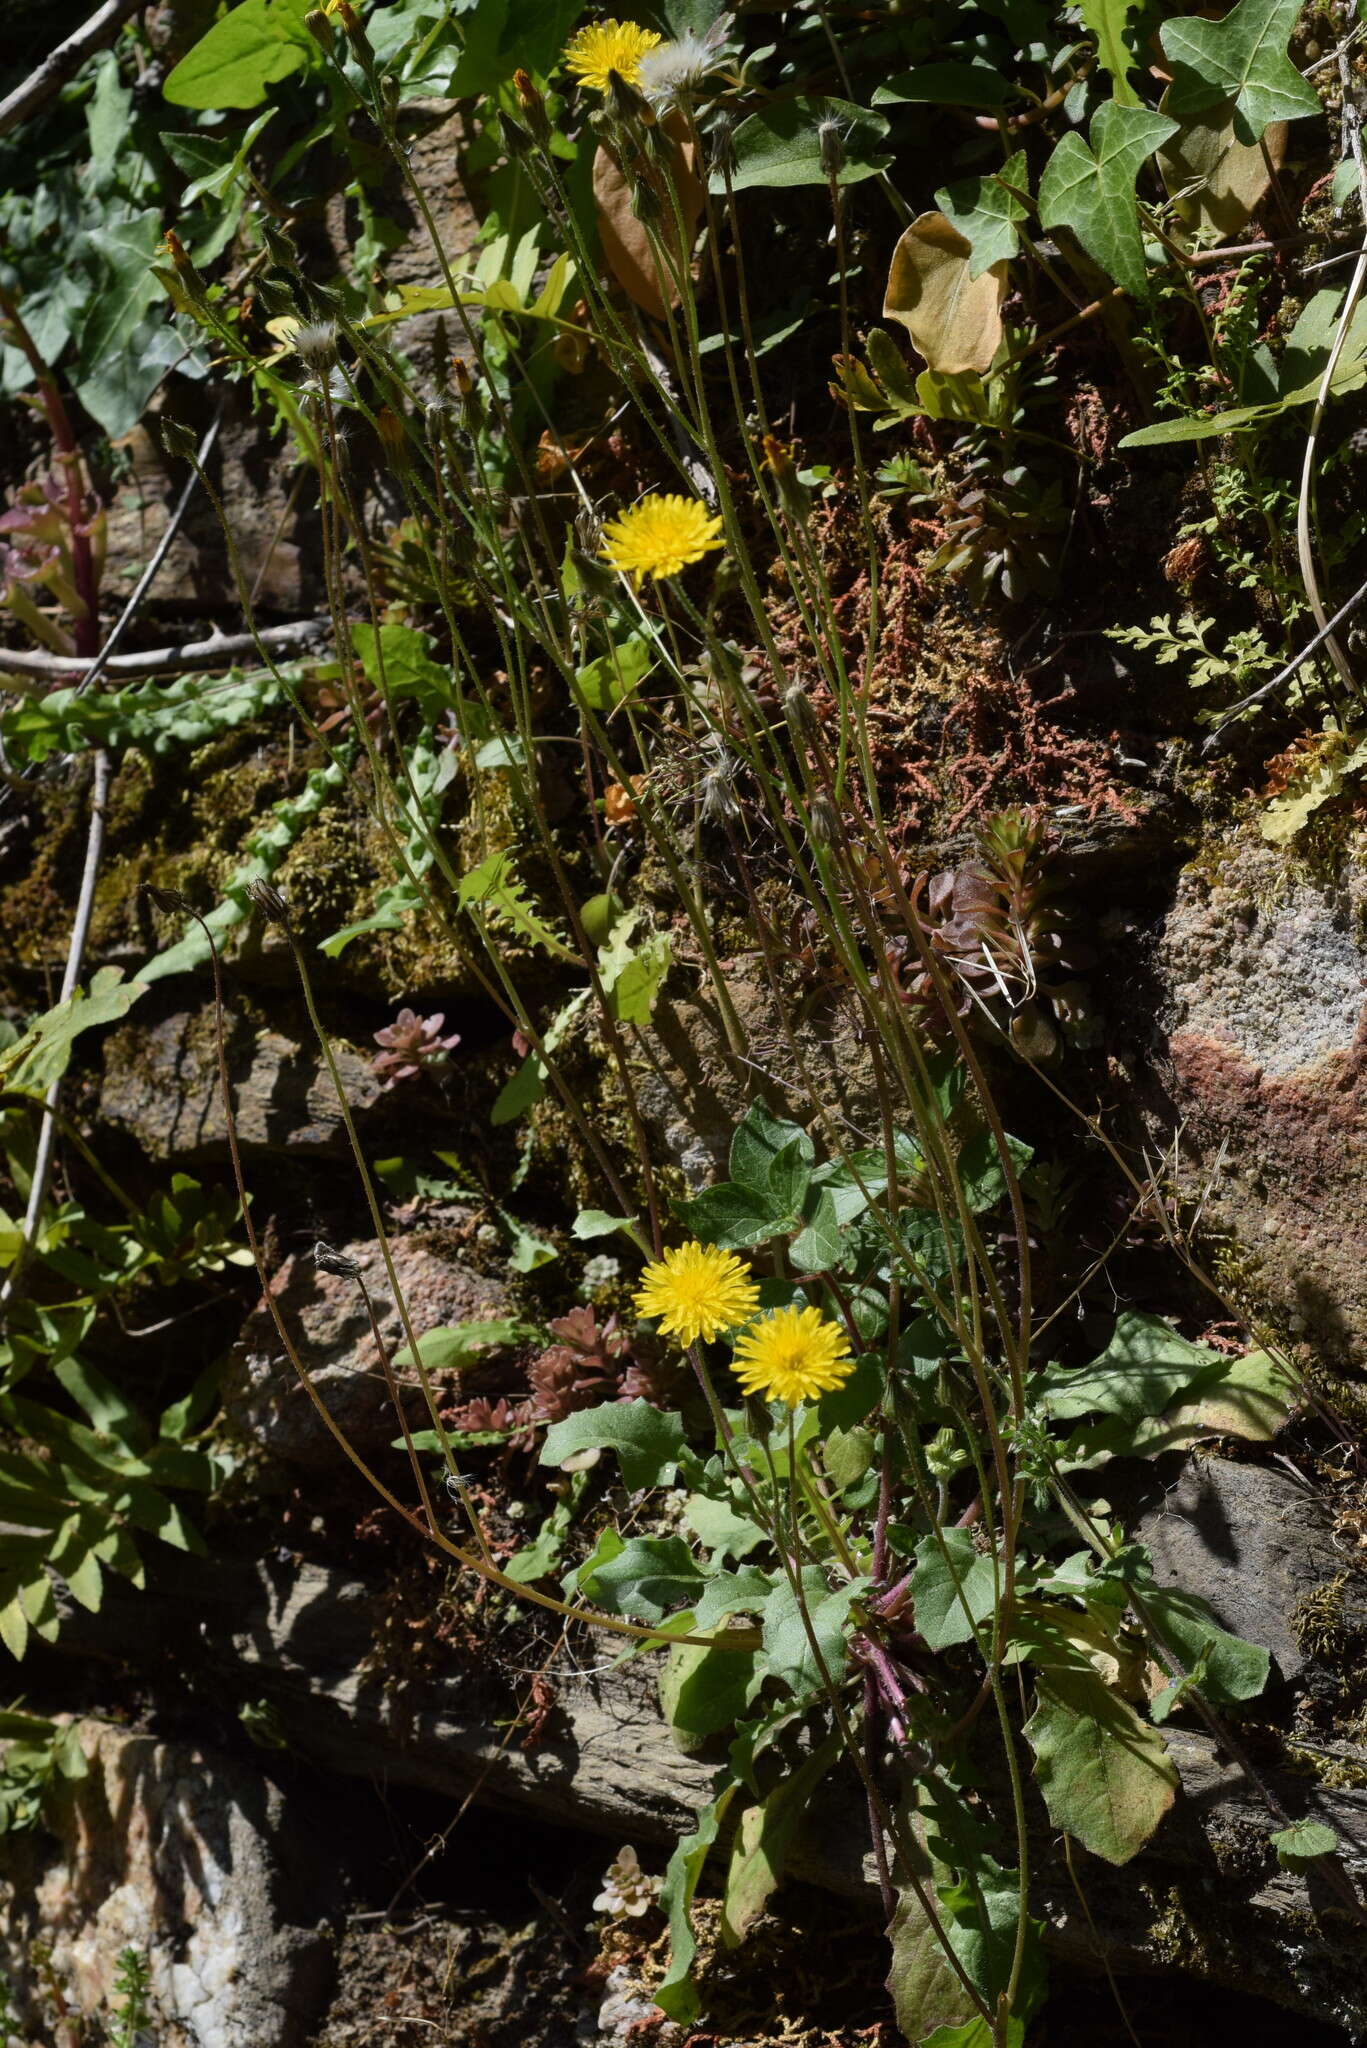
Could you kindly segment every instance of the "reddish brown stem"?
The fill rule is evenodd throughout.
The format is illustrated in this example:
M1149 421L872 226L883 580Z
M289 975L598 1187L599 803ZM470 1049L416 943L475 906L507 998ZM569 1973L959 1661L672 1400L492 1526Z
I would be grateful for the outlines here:
M60 390L48 365L39 353L10 294L0 286L0 314L9 327L15 344L21 350L33 371L53 439L57 462L64 472L74 581L83 609L74 622L77 654L92 659L98 651L98 593L93 554L86 525L86 504L80 451Z

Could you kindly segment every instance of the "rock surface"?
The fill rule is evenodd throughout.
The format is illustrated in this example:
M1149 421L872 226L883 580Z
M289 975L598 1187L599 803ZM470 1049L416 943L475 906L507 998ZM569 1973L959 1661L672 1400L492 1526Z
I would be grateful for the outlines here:
M141 1016L111 1035L105 1047L100 1116L132 1135L153 1159L194 1160L227 1154L226 1125L221 1098L212 1009L208 1007L175 1011L155 1021ZM228 1061L239 1140L244 1147L339 1149L347 1142L335 1091L317 1046L306 1047L274 1031L257 1031L230 1015L225 1019ZM381 1088L367 1057L346 1045L333 1044L341 1079L354 1113L364 1111L381 1099Z
M97 2025L118 2009L111 1999L120 1951L133 1946L150 1966L152 2036L160 2048L297 2048L306 2040L330 1986L334 1954L330 1917L338 1905L332 1873L310 1849L307 1831L292 1824L285 1799L262 1779L206 1751L87 1721L79 1730L90 1773L67 1788L42 1832L8 1839L0 1891L0 1956L26 2025L40 2027L43 1992L30 1966L30 1945L37 1937L50 1944L53 1972L73 2010Z
M398 1430L366 1309L355 1279L319 1269L310 1253L290 1256L272 1280L271 1291L329 1413L364 1455L380 1450ZM336 1466L338 1447L283 1353L274 1321L263 1299L249 1316L228 1359L223 1402L235 1422L267 1449L298 1464ZM413 1327L418 1334L440 1325L497 1318L509 1310L507 1291L500 1283L430 1249L410 1234L392 1240L392 1256ZM378 1240L337 1247L360 1266L391 1361L406 1341ZM397 1373L414 1427L427 1427L425 1400L411 1370Z
M1339 888L1289 878L1283 851L1253 843L1213 874L1195 866L1182 877L1157 949L1171 1122L1181 1121L1194 1184L1209 1188L1206 1225L1230 1234L1255 1268L1254 1284L1298 1332L1303 1329L1341 1361L1367 1358L1367 940L1367 880L1346 876Z

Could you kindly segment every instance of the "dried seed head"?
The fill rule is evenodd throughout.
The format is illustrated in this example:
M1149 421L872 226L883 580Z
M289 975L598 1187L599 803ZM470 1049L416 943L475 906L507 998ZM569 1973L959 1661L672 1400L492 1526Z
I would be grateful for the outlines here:
M247 883L246 894L254 906L268 922L280 925L283 929L289 930L289 913L287 901L282 892L262 878Z
M716 120L707 138L707 151L710 169L725 179L733 178L738 167L734 142L736 123L734 116L724 111Z
M315 1264L320 1270L339 1277L360 1278L362 1270L358 1260L337 1250L320 1240L314 1245L311 1255Z
M336 355L337 332L334 324L326 321L305 321L294 330L292 338L294 347L299 356L312 367L319 368L332 362Z
M821 166L828 178L837 177L845 162L845 147L838 120L828 115L820 121L817 129Z
M139 893L149 899L156 910L166 915L192 915L191 905L180 891L144 883L140 887Z

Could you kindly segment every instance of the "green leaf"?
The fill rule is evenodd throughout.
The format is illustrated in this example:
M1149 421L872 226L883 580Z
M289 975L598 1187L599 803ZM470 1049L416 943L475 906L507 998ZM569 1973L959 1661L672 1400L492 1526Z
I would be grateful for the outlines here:
M86 1031L118 1021L145 992L144 980L125 982L121 968L107 966L96 971L87 993L78 988L73 995L38 1017L15 1043L0 1049L0 1086L41 1094L66 1072L76 1038Z
M1091 122L1091 147L1074 131L1063 136L1042 174L1039 191L1039 219L1045 228L1069 227L1092 258L1133 297L1147 294L1147 273L1135 202L1135 183L1141 165L1176 129L1176 122L1138 106L1123 106L1112 100L1103 104Z
M735 1572L713 1571L708 1578L705 1589L695 1606L696 1623L699 1630L712 1630L736 1612L760 1613L765 1609L777 1583L776 1576L750 1564Z
M780 1882L788 1854L817 1785L835 1763L842 1749L839 1731L832 1731L812 1754L756 1804L749 1805L741 1815L729 1865L721 1914L721 1936L724 1946L737 1947L765 1909L769 1899Z
M670 1649L661 1668L658 1684L662 1708L672 1728L682 1736L700 1738L715 1734L731 1726L744 1712L754 1677L754 1654L685 1644Z
M948 61L919 65L886 81L874 91L874 104L923 103L939 106L956 106L994 111L1019 95L1019 88L988 63L967 63Z
M765 1533L748 1514L739 1513L726 1501L695 1493L690 1496L685 1507L683 1519L700 1544L711 1553L713 1564L731 1559L740 1561L765 1540Z
M641 635L633 635L619 646L579 668L576 673L576 686L591 710L601 713L608 712L636 691L656 665L653 644Z
M699 1995L690 1971L697 1946L692 1927L690 1909L710 1847L716 1840L725 1813L740 1785L735 1779L725 1779L711 1802L700 1812L695 1832L681 1839L669 1860L659 1903L668 1916L671 1954L669 1970L653 1994L655 2003L671 2020L689 2024L700 2011ZM4 1627L4 1616L0 1613L0 1632Z
M686 1439L682 1421L676 1413L658 1410L642 1399L629 1403L609 1402L568 1416L548 1428L539 1454L542 1465L559 1466L570 1456L585 1449L610 1448L618 1455L624 1484L633 1491L672 1483L685 1452Z
M577 1582L582 1592L605 1611L645 1622L657 1622L695 1602L705 1578L681 1536L630 1538L615 1556L578 1575Z
M243 0L212 27L172 70L162 90L173 105L204 109L250 109L265 99L268 87L306 66L323 63L323 56L303 24L310 0Z
M888 1932L892 1962L887 1982L900 2034L910 2043L923 2043L934 2028L969 2026L974 2009L966 1991L952 1967L919 1899L910 1890L899 1893L896 1911Z
M1022 1730L1036 1756L1036 1777L1053 1823L1113 1866L1125 1864L1143 1847L1173 1803L1180 1778L1160 1734L1091 1670L1055 1667L1037 1680L1037 1707Z
M835 1200L830 1190L813 1188L809 1191L804 1210L807 1221L788 1249L794 1270L799 1273L816 1274L828 1271L838 1263L844 1247Z
M936 192L935 203L957 232L971 244L970 279L976 279L996 264L1015 256L1019 241L1016 223L1027 217L1028 208L1016 192L1029 189L1027 158L1023 151L1014 154L997 173L963 179Z
M1162 48L1173 70L1166 100L1176 116L1198 113L1223 101L1233 101L1235 133L1242 142L1256 143L1271 122L1320 113L1320 98L1287 56L1288 42L1301 10L1301 0L1240 0L1230 13L1217 22L1190 15L1167 21L1159 31Z
M277 111L273 107L259 116L240 134L225 139L201 130L162 134L161 141L175 165L190 181L180 193L179 205L183 211L203 196L223 198L243 172L252 148Z
M825 1691L825 1684L793 1586L785 1577L776 1585L764 1610L762 1626L762 1663L770 1675L789 1687L800 1700ZM857 1578L833 1592L827 1590L825 1578L818 1567L807 1565L802 1570L803 1595L816 1644L830 1681L839 1686L846 1664L846 1630L851 1606L867 1588L870 1581Z
M1126 42L1125 33L1131 16L1137 11L1139 0L1081 0L1080 10L1084 24L1096 39L1098 59L1112 78L1113 98L1124 105L1138 106L1139 98L1129 80L1130 71L1139 67L1138 61Z
M798 1124L776 1118L758 1097L749 1107L733 1133L728 1161L731 1180L741 1187L759 1195L770 1193L776 1164L783 1159L789 1161L785 1171L791 1172L795 1161L810 1167L815 1157L814 1143Z
M1127 1311L1118 1316L1114 1332L1104 1352L1088 1366L1071 1369L1049 1366L1042 1372L1036 1385L1043 1413L1059 1421L1100 1414L1129 1424L1162 1413L1175 1398L1218 1374L1229 1364L1222 1354L1184 1339L1161 1318Z
M482 1355L492 1349L503 1349L533 1334L531 1326L516 1319L468 1320L453 1326L436 1326L418 1337L418 1353L424 1368L430 1373L461 1372L479 1361ZM412 1368L415 1362L411 1348L406 1345L394 1355L393 1364L398 1369Z
M776 102L743 119L734 134L736 169L732 178L733 189L782 188L805 185L825 186L830 180L822 161L821 123L834 122L843 148L843 161L836 180L842 185L863 180L886 168L892 157L877 152L889 130L886 118L839 99L801 97ZM725 192L725 180L715 171L710 179L713 193Z
M770 1200L727 1181L705 1191L697 1197L673 1204L675 1215L698 1241L725 1249L741 1249L755 1245L774 1235L788 1219L776 1212Z
M667 976L672 957L672 941L668 932L648 929L640 939L633 937L645 917L641 911L631 911L614 925L608 939L598 952L599 975L613 1016L620 1022L642 1025L648 1022L658 994Z
M916 1628L933 1651L975 1640L975 1631L991 1620L996 1606L998 1574L992 1555L977 1552L970 1530L947 1528L939 1537L927 1536L918 1543L915 1553L916 1569L912 1583Z
M600 1209L589 1208L578 1211L571 1229L571 1235L578 1241L593 1241L620 1231L633 1238L639 1227L637 1217L615 1217Z
M1231 1706L1262 1694L1272 1665L1269 1652L1219 1627L1202 1597L1179 1589L1160 1588L1146 1575L1135 1580L1135 1593L1142 1602L1143 1612L1158 1637L1187 1668L1203 1664L1200 1690L1213 1705Z
M1336 1852L1341 1846L1337 1834L1326 1825L1309 1820L1302 1820L1271 1834L1270 1839L1282 1867L1295 1870L1307 1862Z

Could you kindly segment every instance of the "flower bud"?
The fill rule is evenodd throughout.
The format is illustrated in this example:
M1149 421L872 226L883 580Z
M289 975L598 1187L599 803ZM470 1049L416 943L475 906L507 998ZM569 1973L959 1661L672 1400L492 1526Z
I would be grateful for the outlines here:
M840 823L838 811L831 799L823 793L818 793L809 801L807 821L808 832L814 845L825 848L834 844L839 835Z
M335 41L332 27L327 15L321 7L309 9L304 18L304 25L322 51L329 56L333 54Z
M514 72L513 82L525 124L534 142L543 149L550 147L551 129L545 109L544 98L525 69L519 69Z

